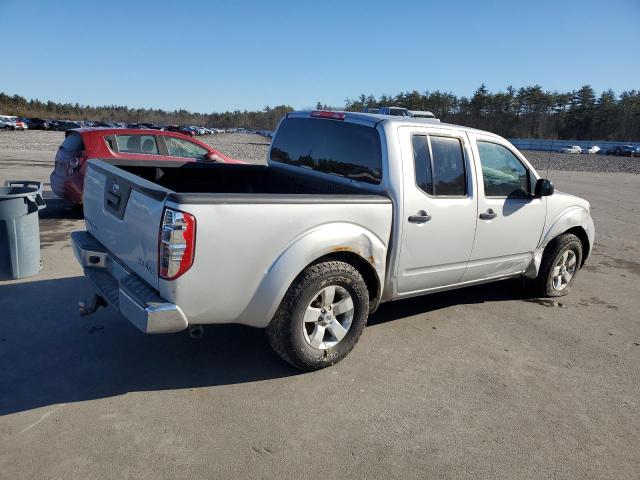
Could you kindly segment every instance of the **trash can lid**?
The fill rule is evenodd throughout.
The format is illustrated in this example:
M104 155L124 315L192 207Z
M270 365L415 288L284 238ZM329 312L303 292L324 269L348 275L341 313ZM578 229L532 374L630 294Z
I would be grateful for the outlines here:
M30 187L0 187L0 199L8 199L27 196L32 195L40 190L38 188Z
M42 192L43 184L44 183L36 181L14 180L5 181L4 187L0 187L0 199L7 199L31 196Z

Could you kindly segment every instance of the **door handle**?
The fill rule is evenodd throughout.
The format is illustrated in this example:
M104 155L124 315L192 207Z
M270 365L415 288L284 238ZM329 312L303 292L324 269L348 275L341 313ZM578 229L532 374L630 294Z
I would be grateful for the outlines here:
M497 213L495 213L493 209L489 208L485 213L481 213L479 216L479 218L485 220L489 220L493 219L497 217Z
M423 210L421 210L415 215L409 216L408 221L412 223L424 223L431 220L431 216L428 214Z

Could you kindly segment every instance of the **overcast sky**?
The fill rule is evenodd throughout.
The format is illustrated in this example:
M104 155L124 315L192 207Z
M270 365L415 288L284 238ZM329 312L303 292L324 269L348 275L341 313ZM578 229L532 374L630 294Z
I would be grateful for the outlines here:
M491 91L537 83L550 90L571 90L590 83L598 92L611 87L618 93L626 89L640 89L640 0L432 1L263 1L126 1L92 2L86 1L0 0L0 30L3 40L0 56L0 91L39 99L95 105L112 104L205 112L239 109L259 109L267 105L288 104L296 108L311 107L318 101L337 106L362 93L378 95L410 90L442 90L469 96L483 81Z

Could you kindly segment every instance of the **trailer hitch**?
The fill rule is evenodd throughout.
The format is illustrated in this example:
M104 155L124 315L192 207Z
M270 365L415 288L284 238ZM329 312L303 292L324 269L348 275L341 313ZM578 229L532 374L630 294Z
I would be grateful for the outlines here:
M78 306L79 314L83 317L93 314L97 311L99 307L108 305L104 298L98 295L94 295L91 300L87 301L79 301Z

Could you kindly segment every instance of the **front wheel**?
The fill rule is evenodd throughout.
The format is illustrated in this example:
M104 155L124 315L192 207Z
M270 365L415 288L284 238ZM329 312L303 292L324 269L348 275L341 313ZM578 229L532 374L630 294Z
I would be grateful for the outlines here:
M545 297L556 297L563 296L569 293L582 263L582 258L583 254L581 241L574 234L562 234L551 241L545 250L542 260L538 276L533 282L533 286L536 294Z
M309 266L296 278L287 292L271 322L266 330L270 345L282 358L297 368L307 371L321 369L339 362L351 351L359 339L366 324L369 312L369 297L366 284L360 273L352 265L339 261L328 261Z

